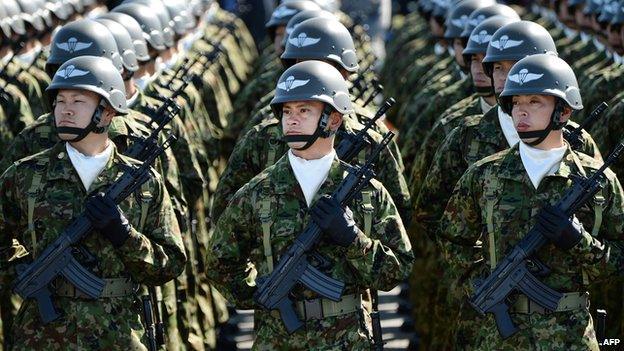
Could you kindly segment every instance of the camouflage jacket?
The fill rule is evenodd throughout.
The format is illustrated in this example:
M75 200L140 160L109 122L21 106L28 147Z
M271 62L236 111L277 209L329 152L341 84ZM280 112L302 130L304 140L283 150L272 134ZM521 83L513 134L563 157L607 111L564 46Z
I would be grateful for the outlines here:
M585 155L568 149L555 173L544 178L536 190L531 182L521 160L518 145L481 160L470 167L457 183L441 220L439 240L443 247L444 257L449 267L447 271L455 283L454 297L462 298L472 293L474 279L486 277L495 263L503 259L506 253L524 237L535 223L536 213L547 204L554 205L572 185L571 174L591 176L603 163ZM607 169L604 189L592 200L575 214L585 228L581 241L569 251L563 251L548 243L535 256L552 270L548 275L539 279L547 286L562 293L587 291L588 283L621 273L624 223L623 189L614 174ZM546 314L517 312L511 308L511 319L521 330L515 335L504 341L498 334L493 316L489 315L479 323L477 339L469 341L471 345L484 349L524 350L535 349L599 350L588 307ZM515 292L510 299L512 306L520 294ZM595 221L597 210L602 214L602 222Z
M2 129L8 129L13 136L18 134L21 130L34 121L35 118L29 105L27 97L22 93L18 87L0 78L0 84L3 88L0 92L0 103L2 106L4 114L0 119L0 123L6 124ZM7 145L10 140L3 140Z
M255 308L252 296L255 290L257 276L265 276L269 271L263 240L263 234L260 216L262 203L270 201L270 244L276 265L281 255L293 242L310 221L306 202L302 191L293 173L288 156L284 155L281 159L258 175L237 192L218 222L211 242L212 254L208 256L209 264L206 273L228 300L238 308ZM408 276L413 258L410 244L397 211L388 193L380 183L373 180L370 186L362 191L371 191L372 225L369 235L364 234L362 199L358 198L348 206L353 210L355 221L361 229L353 244L347 248L334 245L322 239L315 248L332 263L324 272L333 278L346 282L345 294L359 294L369 288L389 290ZM324 348L358 350L370 350L370 334L364 326L367 312L361 311L307 322L304 328L290 335L286 331L279 315L262 310L255 310L256 337L253 349L292 350L307 350ZM331 194L342 180L344 169L335 158L328 176L312 202L312 207L321 194ZM317 296L313 291L298 286L292 292L293 299L299 301Z
M37 256L84 210L84 203L90 191L104 191L129 166L138 165L136 161L120 155L115 149L105 168L87 192L65 151L65 143L57 143L53 148L17 161L0 178L0 232L1 236L0 282L2 290L9 289L15 277L16 264ZM85 263L83 258L75 257L100 278L127 278L138 284L159 285L176 277L184 268L186 258L179 230L167 192L158 174L154 172L151 178L143 187L143 193L152 197L133 195L121 203L120 207L133 227L129 239L119 248L114 248L108 240L95 230L80 243L96 258L92 264ZM55 296L55 303L63 312L61 319L47 324L41 323L36 302L28 300L23 303L14 321L12 334L14 349L47 349L54 350L63 348L104 350L117 349L145 349L141 344L143 329L133 293L119 297L92 300ZM32 231L28 226L29 201L33 201ZM36 174L41 177L39 181L33 180Z
M250 130L240 141L236 146L220 179L213 201L211 216L216 220L225 209L229 200L239 188L266 168L272 165L288 150L288 146L283 140L282 127L280 121L274 118L264 122ZM378 178L389 191L402 216L409 214L410 196L400 167L389 146L381 155L376 169ZM339 130L353 134L364 127L353 118L347 115L343 119L343 123ZM370 147L350 162L361 165L365 158L365 154L371 151ZM381 135L371 130L369 134L373 140L381 141ZM336 139L336 146L340 141L340 132Z
M460 125L464 118L482 113L479 97L472 95L448 108L428 132L415 156L408 178L410 194L414 194L414 201L426 176L434 156L437 150L441 145L446 137L456 126Z
M421 230L415 232L433 235L448 200L456 183L469 166L479 160L509 147L499 123L497 108L493 108L485 114L466 118L465 123L456 128L447 136L442 145L437 151L415 202L413 221ZM600 153L594 141L587 132L583 132L583 145L580 151L588 155L601 159Z

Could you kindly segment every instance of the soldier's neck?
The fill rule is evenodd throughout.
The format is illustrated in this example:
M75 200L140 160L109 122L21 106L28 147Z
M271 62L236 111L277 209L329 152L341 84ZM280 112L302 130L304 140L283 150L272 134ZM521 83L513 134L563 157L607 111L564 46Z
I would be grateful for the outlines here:
M137 90L135 84L133 77L124 81L124 84L126 92L126 98L128 99L132 98L135 94Z
M83 139L77 142L70 142L70 145L84 155L88 156L92 156L97 155L101 153L106 149L109 144L110 140L107 133L99 134L91 133Z
M483 98L487 104L491 106L495 106L497 105L497 101L494 95L489 96L483 97Z
M136 75L137 77L141 77L147 74L148 75L152 76L155 72L156 71L155 62L154 60L151 60L146 63L140 66L138 72L137 70Z
M562 147L565 145L563 137L563 134L561 130L554 130L556 131L551 131L547 138L539 144L533 147L538 149L545 150L549 150Z
M319 138L313 145L308 148L304 150L298 150L292 149L293 154L298 157L308 160L312 160L319 159L327 155L332 152L333 148L333 137L329 138Z

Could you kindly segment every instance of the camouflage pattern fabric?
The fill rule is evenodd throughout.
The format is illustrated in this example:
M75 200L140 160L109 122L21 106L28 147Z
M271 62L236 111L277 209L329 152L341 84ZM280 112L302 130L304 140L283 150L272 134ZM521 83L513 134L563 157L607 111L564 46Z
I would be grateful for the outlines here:
M466 171L457 184L444 213L436 239L442 244L448 281L453 281L451 296L456 299L464 298L473 292L473 279L487 276L490 271L490 252L494 252L497 262L534 226L536 213L546 204L554 204L571 185L570 174L590 174L600 167L601 162L583 154L568 149L555 174L546 176L535 190L523 166L517 145L477 162ZM623 193L620 183L612 172L606 171L607 179L603 193L605 200L602 224L594 237L589 232L594 224L594 207L597 203L592 201L575 214L586 229L581 242L566 253L549 243L535 257L552 269L550 274L540 280L548 286L560 292L586 292L588 282L607 278L617 272L622 264L622 232L624 221ZM467 329L468 338L462 339L471 347L502 350L553 349L582 350L599 350L591 317L587 307L564 312L526 314L515 312L512 307L511 318L521 331L504 341L498 334L493 317L489 315L472 323L473 330ZM486 216L491 216L491 229L485 229ZM486 205L490 200L493 205L492 212L487 212ZM520 296L516 294L511 297L512 304ZM489 247L489 241L494 241L494 248Z
M260 204L266 199L274 203L271 213L271 246L276 262L309 221L308 208L301 190L293 173L287 156L283 156L280 160L257 176L237 192L219 220L211 242L212 254L208 257L209 265L206 273L228 300L238 308L255 308L252 298L257 276L267 275L268 269L263 247L259 211ZM373 211L373 225L369 237L360 231L354 243L348 248L335 246L324 241L317 247L318 252L330 260L333 264L325 273L346 283L345 294L359 294L370 288L389 290L405 278L410 269L413 258L410 244L397 211L388 193L379 182L373 181L371 185ZM252 350L304 350L315 349L342 350L368 350L371 346L371 335L368 312L361 310L335 317L308 321L303 329L289 335L278 315L261 310L255 310L256 336ZM312 203L321 195L331 193L342 179L344 170L335 158L328 176ZM356 223L363 223L362 203L359 198L350 204ZM295 300L315 298L314 292L298 286L292 293Z
M2 240L2 287L9 287L15 276L15 264L20 260L32 259L54 240L76 215L82 212L87 194L67 155L64 143L58 143L55 147L16 162L0 178L0 231L4 236ZM128 349L145 350L144 330L140 320L140 313L135 304L136 296L129 295L115 298L102 298L95 301L68 297L56 297L55 302L64 313L60 320L44 325L40 320L36 302L29 300L22 305L13 324L11 348L15 350L74 348L103 349ZM186 258L180 234L167 192L158 174L154 172L146 187L153 198L149 201L148 214L142 233L133 228L129 239L119 248L115 249L108 240L96 231L81 242L96 259L92 272L103 278L126 277L139 284L160 285L180 274L184 268ZM90 188L91 191L103 190L122 174L124 165L136 165L137 161L121 156L115 149L106 167ZM35 193L34 218L34 232L27 229L27 200L31 195L26 193L31 187L33 174L41 174L41 188ZM130 197L119 205L135 229L140 226L141 211L139 204L143 200Z

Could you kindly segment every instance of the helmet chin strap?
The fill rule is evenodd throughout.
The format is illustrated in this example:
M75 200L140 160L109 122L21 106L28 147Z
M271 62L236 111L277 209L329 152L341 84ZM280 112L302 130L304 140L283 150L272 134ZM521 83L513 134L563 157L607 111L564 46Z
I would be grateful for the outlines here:
M561 122L561 116L563 112L564 106L564 102L559 98L557 97L555 106L548 125L545 129L541 130L532 131L524 132L518 132L519 137L523 140L537 138L535 141L525 143L531 146L535 146L538 145L546 139L552 130L560 130L565 126L566 122Z
M482 97L486 97L493 96L494 94L494 90L493 86L482 87L476 86L474 87L475 91L478 96Z
M101 122L102 115L106 105L103 99L101 99L92 116L89 124L86 128L82 128L68 127L62 126L60 127L56 125L56 118L55 121L55 127L58 134L72 134L77 136L67 142L77 142L83 140L88 134L92 132L96 134L102 134L108 130L109 126L98 127L97 125Z
M311 135L286 135L282 138L286 143L301 142L305 142L306 144L299 148L293 148L296 150L306 150L314 144L318 138L327 138L336 133L330 130L326 130L329 123L329 119L333 108L328 104L326 103L316 128L315 132Z

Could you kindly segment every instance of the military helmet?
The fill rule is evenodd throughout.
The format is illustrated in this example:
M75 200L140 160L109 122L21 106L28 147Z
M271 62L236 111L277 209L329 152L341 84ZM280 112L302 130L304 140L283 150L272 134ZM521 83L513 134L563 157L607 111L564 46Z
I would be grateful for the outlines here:
M288 22L286 26L285 32L286 34L284 38L284 45L286 42L288 37L296 27L302 22L309 19L316 18L327 18L337 20L336 16L329 12L324 10L306 10L300 12L291 18Z
M312 60L295 64L286 70L280 77L277 84L274 97L270 103L274 113L279 118L281 115L281 105L286 102L297 101L306 101L313 100L323 102L342 114L348 114L353 112L353 108L348 90L347 83L338 70L326 62Z
M92 20L85 19L71 22L61 27L55 35L50 46L50 53L46 65L46 69L50 66L60 65L72 58L79 56L100 56L110 59L120 73L123 68L122 59L115 43L115 38L105 26ZM49 72L51 76L53 72Z
M493 34L500 28L510 23L520 21L518 19L500 16L494 16L485 20L476 26L469 37L467 45L463 51L464 61L469 62L473 54L485 54Z
M34 29L39 32L45 31L45 24L42 15L40 11L40 5L36 1L28 0L17 0L19 6L21 11L21 16L24 20L24 22L30 25Z
M572 109L579 110L583 108L582 100L577 79L571 67L562 59L552 54L536 54L524 58L517 62L510 70L503 90L500 95L501 107L505 113L511 114L512 104L511 105L512 97L516 95L550 95L561 99L567 103Z
M140 4L144 5L148 7L152 13L156 15L160 24L162 30L162 34L166 47L171 47L175 46L175 39L174 24L168 12L163 3L158 0L126 0L121 4Z
M613 25L620 25L624 23L624 8L623 4L618 3L616 11L611 21L612 26Z
M72 15L73 9L72 7L62 1L46 1L45 6L46 9L57 18L62 21L66 20Z
M431 16L435 18L439 23L444 24L449 9L453 4L459 2L455 0L432 0L432 7Z
M297 26L289 36L285 50L281 57L286 67L293 65L297 59L306 59L329 60L336 63L349 72L357 72L359 66L354 44L351 36L347 28L335 19L319 18L313 18L302 22Z
M491 17L500 16L520 20L520 18L516 11L512 8L506 5L498 4L480 8L472 12L469 17L465 27L460 36L462 38L468 38L472 33L475 27L485 20Z
M274 40L276 28L280 26L286 26L290 19L301 11L310 10L319 10L321 9L315 2L308 0L299 0L295 1L290 1L276 7L271 16L271 17L265 26L269 33L270 38Z
M123 4L114 8L112 12L119 12L130 16L136 20L139 24L146 40L156 51L161 51L166 49L165 42L163 35L163 29L160 21L156 14L148 7L144 5L136 3L132 3L128 4Z
M113 20L123 26L131 37L136 57L138 61L145 62L150 60L148 51L147 42L144 37L140 24L132 17L126 14L119 12L109 12L97 17L101 19L108 19Z
M464 29L469 17L471 13L478 9L491 5L495 3L493 0L464 0L457 3L450 8L448 16L447 16L445 25L446 29L444 34L444 38L451 39L460 37L460 35Z
M597 21L604 27L611 22L616 15L620 10L620 6L618 1L605 1L602 6L600 12L599 16L597 17Z
M574 7L580 5L585 5L586 1L584 0L568 0L567 3L568 7Z
M176 34L182 36L190 30L196 26L196 21L193 15L188 11L187 7L183 1L171 0L169 1L165 1L163 2L173 22L173 28Z
M557 50L553 39L547 30L539 24L528 21L518 21L506 25L502 27L495 32L490 40L483 63L485 74L492 76L492 71L493 63L507 60L512 61L518 61L526 56L543 53L552 53L557 54Z
M316 4L320 6L322 9L331 13L334 13L340 10L341 6L341 1L339 0L313 0Z
M125 69L128 71L134 72L138 70L138 61L134 49L133 41L125 27L113 20L104 18L97 18L94 20L106 26L113 36L119 52L122 58L122 62Z
M62 64L58 70L54 75L51 83L46 90L52 106L52 104L59 90L64 89L77 89L90 91L96 93L106 100L111 107L120 114L124 114L128 112L126 101L126 93L124 83L120 73L114 67L110 60L102 57L88 56L81 56L70 59Z
M2 5L6 11L7 15L8 22L13 32L14 33L20 35L26 35L26 29L25 25L24 20L21 15L21 10L19 4L14 0L3 0Z
M8 19L7 21L8 16L6 11L2 5L2 3L0 3L0 29L1 33L7 40L11 38L12 34L11 26L9 24Z

